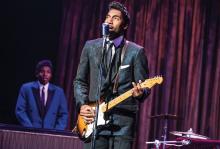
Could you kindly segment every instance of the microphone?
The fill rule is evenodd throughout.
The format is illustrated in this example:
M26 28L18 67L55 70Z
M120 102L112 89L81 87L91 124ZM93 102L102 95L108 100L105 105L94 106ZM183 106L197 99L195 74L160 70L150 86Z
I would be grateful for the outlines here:
M103 51L105 48L106 44L109 39L109 24L107 23L102 23L102 29L103 43Z
M109 24L107 23L102 23L102 36L105 38L109 36Z

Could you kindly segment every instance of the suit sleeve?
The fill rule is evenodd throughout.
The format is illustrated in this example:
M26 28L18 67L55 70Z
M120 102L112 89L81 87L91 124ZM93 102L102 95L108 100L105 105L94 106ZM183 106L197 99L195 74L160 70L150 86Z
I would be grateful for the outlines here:
M22 86L19 92L19 93L16 106L15 113L18 120L21 125L27 127L33 127L33 126L29 118L27 111L27 99L25 94L25 90L24 86Z
M63 89L61 89L60 94L60 103L59 110L57 116L56 124L55 128L60 130L64 130L66 128L68 121L68 113L67 100L65 95Z
M77 111L79 111L80 107L88 101L88 93L89 87L88 83L89 69L89 65L88 48L89 50L88 42L87 42L84 47L82 51L78 68L76 77L74 81L74 96L75 98Z
M139 80L143 81L147 79L148 77L149 79L149 74L148 61L143 48L141 48L137 53L136 58L135 56L134 69L134 76L136 84L138 81L139 83ZM150 90L149 89L145 89L144 92L144 94L140 97L136 98L140 101L142 101L150 94Z

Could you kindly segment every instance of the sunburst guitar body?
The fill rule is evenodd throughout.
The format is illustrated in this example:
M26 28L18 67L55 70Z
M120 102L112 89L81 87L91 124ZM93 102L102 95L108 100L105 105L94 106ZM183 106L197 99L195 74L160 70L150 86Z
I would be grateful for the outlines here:
M99 107L98 117L97 122L97 128L105 126L107 123L108 125L109 120L105 120L104 116L105 112L106 112L114 107L127 99L131 96L132 96L132 89L129 90L117 97L107 103L103 102L100 101L98 105ZM79 113L77 120L76 130L79 135L80 138L85 141L90 139L91 136L93 132L94 122L89 124L86 123L81 115ZM157 76L146 80L140 84L142 89L148 88L149 89L153 87L153 86L157 84L161 84L163 81L163 77L159 76ZM95 110L97 104L95 104L88 104Z

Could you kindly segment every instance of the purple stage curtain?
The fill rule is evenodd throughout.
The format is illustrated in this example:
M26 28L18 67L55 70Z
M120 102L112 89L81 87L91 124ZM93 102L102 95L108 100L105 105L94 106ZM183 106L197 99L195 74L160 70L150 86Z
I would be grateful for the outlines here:
M170 131L186 131L191 128L195 132L209 137L215 139L220 139L220 41L220 0L123 0L122 2L127 6L131 16L131 23L127 35L127 39L135 42L145 47L146 54L149 60L150 76L162 75L164 79L163 83L152 88L151 94L144 103L142 103L140 108L138 128L136 135L136 148L149 148L144 142L160 139L163 132L163 121L158 119L150 119L148 116L167 113L178 115L178 120L168 120L168 140L173 138L169 134ZM58 82L65 90L68 99L70 116L69 126L70 130L74 124L76 116L76 111L74 110L73 87L73 80L75 77L82 48L86 40L101 37L100 31L101 25L105 17L107 6L110 1L106 0L64 0L63 4L62 25L60 37L60 43L56 76Z

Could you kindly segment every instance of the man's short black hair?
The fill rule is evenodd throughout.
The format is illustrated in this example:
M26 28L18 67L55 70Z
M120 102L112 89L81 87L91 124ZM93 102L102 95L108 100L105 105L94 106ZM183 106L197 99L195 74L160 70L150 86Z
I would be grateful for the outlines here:
M35 72L38 73L39 73L42 67L46 66L50 67L51 71L53 70L53 66L51 61L46 59L44 60L39 61L37 65L36 66Z
M126 7L122 4L118 2L114 1L110 3L108 7L109 11L111 9L115 9L121 11L124 21L125 25L129 25L130 23L130 16Z

